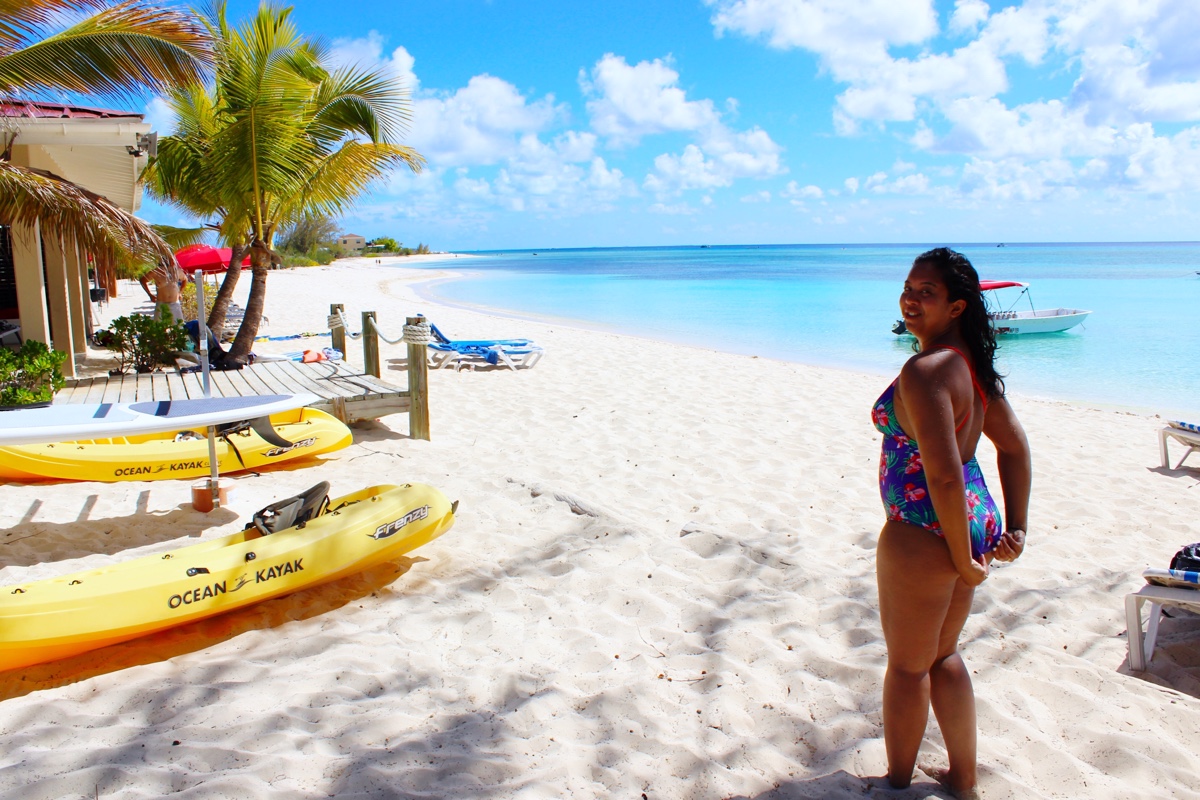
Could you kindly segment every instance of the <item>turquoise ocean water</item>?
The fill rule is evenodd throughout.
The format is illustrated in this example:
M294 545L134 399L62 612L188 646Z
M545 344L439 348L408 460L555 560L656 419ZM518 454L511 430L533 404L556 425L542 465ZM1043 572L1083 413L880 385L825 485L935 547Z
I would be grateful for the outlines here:
M425 290L438 300L525 317L582 323L587 326L733 352L892 375L911 354L911 337L897 337L889 331L898 316L898 294L912 259L926 248L912 245L780 245L552 250L489 252L453 267L467 270L464 279L436 284ZM1030 293L1036 308L1074 307L1094 312L1081 327L1058 334L1001 337L1000 364L1013 392L1200 419L1200 370L1194 366L1200 346L1200 243L1062 244L951 245L968 256L983 278L1019 280L1031 284ZM1005 290L1000 300L1016 300L1016 290Z

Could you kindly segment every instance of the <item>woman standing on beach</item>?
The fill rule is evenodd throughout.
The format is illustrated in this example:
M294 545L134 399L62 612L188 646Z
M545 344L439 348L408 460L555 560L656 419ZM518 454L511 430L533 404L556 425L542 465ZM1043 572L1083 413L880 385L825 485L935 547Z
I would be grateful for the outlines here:
M883 719L890 785L899 789L910 785L931 702L950 756L948 770L923 769L960 795L972 795L976 781L976 712L971 678L958 649L958 639L970 610L975 587L986 579L990 560L1014 561L1023 551L1031 480L1030 450L1023 430L1005 397L1003 381L994 366L995 340L975 270L965 256L943 247L918 255L905 282L899 305L907 328L917 339L920 348L875 404L871 418L883 437L879 480L887 517L876 553L881 622L889 656L883 690ZM981 433L995 443L1005 511L1004 526L974 456Z

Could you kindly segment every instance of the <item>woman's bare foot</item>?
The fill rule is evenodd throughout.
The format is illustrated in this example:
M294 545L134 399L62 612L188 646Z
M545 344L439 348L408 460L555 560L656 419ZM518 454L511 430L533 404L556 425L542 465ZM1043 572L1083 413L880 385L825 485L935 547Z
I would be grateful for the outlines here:
M956 786L948 769L925 764L918 764L918 769L926 775L936 781L961 800L982 800L982 795L976 785L963 788Z

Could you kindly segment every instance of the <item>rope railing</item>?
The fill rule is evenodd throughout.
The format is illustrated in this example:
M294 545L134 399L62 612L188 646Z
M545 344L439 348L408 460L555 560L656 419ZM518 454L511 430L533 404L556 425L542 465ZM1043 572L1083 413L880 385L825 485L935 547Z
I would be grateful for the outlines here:
M346 338L362 340L364 371L377 378L381 376L381 356L379 346L380 339L390 345L405 344L408 350L409 393L413 403L410 412L410 435L415 439L429 440L428 382L428 365L426 348L434 339L430 323L422 316L407 317L400 336L390 337L381 330L372 311L362 312L362 330L358 333L351 333L342 304L331 304L327 321L334 347L345 352Z
M408 344L427 345L433 341L431 326L426 320L416 324L407 324L403 327L401 335L397 337L390 337L382 331L373 318L368 317L365 321L366 327L371 329L382 341L392 345L403 343ZM345 331L345 335L354 340L360 339L365 331L356 334L349 331L344 311L339 311L328 316L328 324L331 331L341 328Z

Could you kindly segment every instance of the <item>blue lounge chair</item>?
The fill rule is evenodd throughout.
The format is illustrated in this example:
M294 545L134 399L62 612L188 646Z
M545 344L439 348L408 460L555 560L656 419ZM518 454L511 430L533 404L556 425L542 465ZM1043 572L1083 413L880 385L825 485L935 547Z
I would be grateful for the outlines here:
M533 345L533 341L526 339L475 340L451 340L440 331L436 326L431 323L430 330L435 340L440 344L458 347L489 347L497 345L519 347Z
M472 369L479 365L504 366L514 370L523 367L532 367L544 353L544 349L527 339L481 340L451 340L431 324L431 332L435 340L428 345L435 368Z

